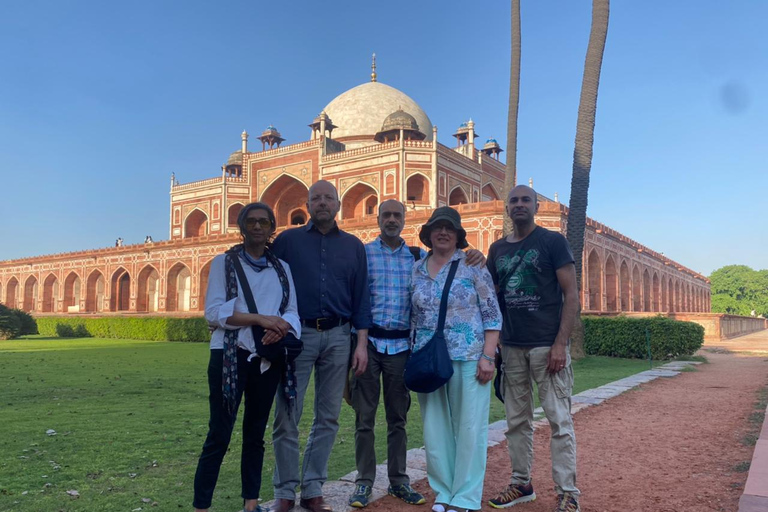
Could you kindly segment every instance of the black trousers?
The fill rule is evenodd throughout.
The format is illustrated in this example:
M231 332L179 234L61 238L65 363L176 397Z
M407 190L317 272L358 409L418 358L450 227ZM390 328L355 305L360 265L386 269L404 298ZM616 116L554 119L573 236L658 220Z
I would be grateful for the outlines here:
M282 376L282 365L274 364L264 373L260 372L260 358L254 358L248 363L249 352L238 349L238 384L237 403L238 409L244 392L245 402L243 424L243 440L241 460L242 499L258 499L260 491L264 453L264 435L276 391ZM198 464L194 482L194 496L193 507L204 509L211 507L212 497L224 456L228 449L236 417L228 414L223 405L222 383L223 349L212 349L208 368L209 398L210 412L209 429Z

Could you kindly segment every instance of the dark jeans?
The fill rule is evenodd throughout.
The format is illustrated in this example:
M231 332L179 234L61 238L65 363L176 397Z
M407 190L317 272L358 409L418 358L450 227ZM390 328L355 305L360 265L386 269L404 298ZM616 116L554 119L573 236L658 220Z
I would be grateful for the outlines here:
M238 409L243 393L245 393L245 408L243 422L243 440L241 462L242 499L258 499L261 485L264 453L264 434L276 391L282 375L282 365L274 364L264 374L260 372L260 358L254 358L248 363L249 352L239 349L237 354L238 362L238 392L237 403ZM228 414L223 405L222 383L223 349L212 349L208 369L210 415L209 429L198 464L194 482L194 496L193 507L205 509L210 507L221 464L229 445L236 417Z
M387 459L389 481L392 486L409 483L409 478L406 472L406 455L407 445L406 420L411 401L409 390L405 387L403 375L409 351L402 352L394 355L379 353L370 342L368 348L368 365L364 374L358 377L353 377L351 388L352 405L356 413L355 454L358 473L356 483L372 486L376 475L376 463L374 430L376 413L381 392L381 381L383 381L384 407L387 424Z

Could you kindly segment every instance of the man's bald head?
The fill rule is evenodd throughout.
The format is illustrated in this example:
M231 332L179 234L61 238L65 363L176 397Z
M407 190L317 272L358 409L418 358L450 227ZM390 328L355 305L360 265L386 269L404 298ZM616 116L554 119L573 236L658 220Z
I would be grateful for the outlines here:
M539 206L537 194L533 188L523 185L518 185L511 190L507 198L506 209L507 214L512 220L515 225L522 227L534 223L534 218Z

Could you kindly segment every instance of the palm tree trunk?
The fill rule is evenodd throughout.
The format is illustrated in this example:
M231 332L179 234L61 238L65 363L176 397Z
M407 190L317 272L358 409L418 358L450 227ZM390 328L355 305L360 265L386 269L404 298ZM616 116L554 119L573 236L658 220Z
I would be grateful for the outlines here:
M591 166L592 160L598 89L609 19L609 0L593 0L592 9L592 22L585 64L578 115L573 164L573 169L567 226L567 238L574 255L577 284L580 302L582 297L582 279L585 227ZM578 318L572 336L572 356L578 357L584 354L583 344L584 338L583 324Z
M517 124L518 116L521 58L520 7L520 0L511 0L511 51L510 84L508 118L507 149L506 168L502 199L505 205L509 193L516 183ZM511 219L502 212L504 222L503 231L505 236L512 232L513 227Z

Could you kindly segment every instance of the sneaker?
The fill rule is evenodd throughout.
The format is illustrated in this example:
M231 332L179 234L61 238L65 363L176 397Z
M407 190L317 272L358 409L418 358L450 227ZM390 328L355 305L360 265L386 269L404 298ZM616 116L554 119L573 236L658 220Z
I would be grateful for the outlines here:
M372 492L372 488L373 487L361 484L357 484L354 492L349 499L348 504L352 507L358 508L362 508L366 507L369 503Z
M500 509L514 506L519 504L533 501L536 499L536 495L530 482L524 485L520 484L510 484L498 497L489 500L489 504L491 507Z
M400 484L394 486L390 485L388 489L388 494L400 499L406 503L412 505L421 505L427 502L423 495L414 490L409 484Z
M557 495L557 505L554 512L580 512L579 504L575 496L569 493L566 493Z

